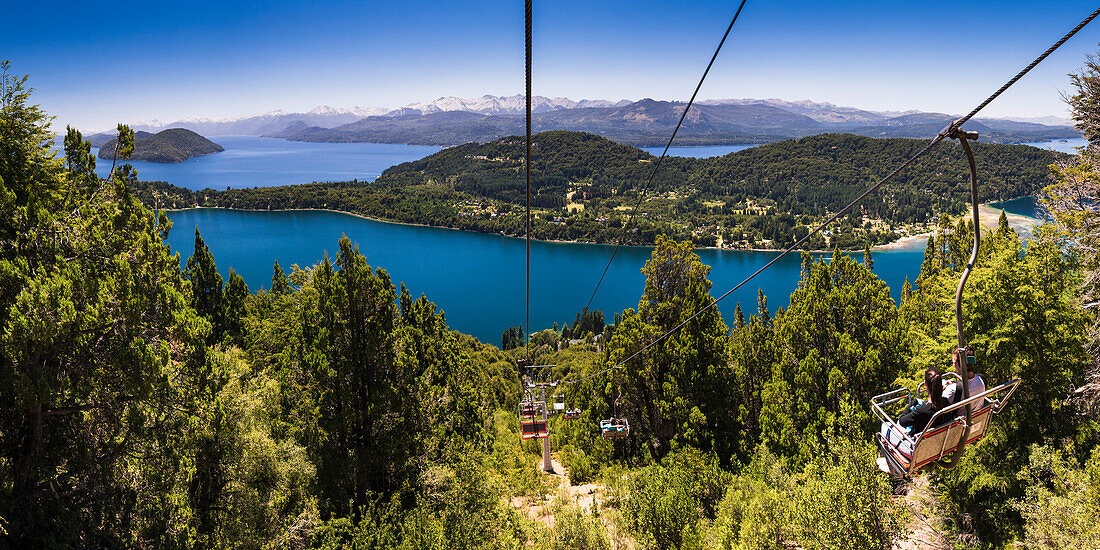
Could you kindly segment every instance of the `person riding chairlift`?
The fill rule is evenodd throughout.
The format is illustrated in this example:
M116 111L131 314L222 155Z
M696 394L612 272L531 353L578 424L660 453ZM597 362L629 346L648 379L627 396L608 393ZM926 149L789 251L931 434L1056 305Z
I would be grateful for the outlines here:
M968 382L969 396L974 397L986 391L986 386L983 378L971 369L967 369L969 378ZM943 396L949 403L953 404L962 401L963 397L963 393L959 390L959 382L955 382L943 390ZM960 369L960 360L965 361L966 357L962 357L962 350L956 349L953 355L953 365L957 373ZM983 402L969 405L968 407L972 414L981 408L984 403L984 399Z
M898 424L905 431L905 435L914 436L921 434L938 411L943 408L959 402L963 399L963 393L959 389L957 381L943 389L942 375L936 368L928 368L925 373L925 386L929 397L927 401L911 407L899 417ZM883 438L904 454L911 455L913 450L911 442L907 442L896 426L888 422L883 422L880 432ZM973 397L986 391L984 380L972 370L968 368L968 385L969 395ZM953 354L953 367L958 374L960 370L960 361L965 361L964 350L956 349ZM946 424L954 419L952 415L941 415L932 428ZM880 456L876 461L880 470L890 473L886 458ZM983 402L968 406L972 413L982 408ZM959 415L966 414L960 409Z
M928 395L928 400L913 407L900 416L898 422L901 427L908 428L910 433L918 433L924 430L937 411L947 406L952 402L945 396L942 383L942 374L937 368L930 368L925 371L925 385ZM939 423L949 420L945 417L941 417ZM890 428L888 425L884 425L884 429Z
M910 434L916 434L923 431L938 410L963 400L963 392L958 391L958 382L952 383L944 389L942 381L942 375L936 368L928 368L925 373L925 385L929 398L926 402L919 404L905 412L899 419L898 424L903 428L907 428ZM968 369L969 384L969 396L975 396L985 392L986 388L983 378L972 370ZM957 374L961 370L960 365L961 350L956 349L953 355L953 366ZM953 419L948 415L940 417L937 421L937 425L941 425ZM890 426L885 423L882 428L884 434L888 433ZM970 406L971 412L981 408L981 404Z

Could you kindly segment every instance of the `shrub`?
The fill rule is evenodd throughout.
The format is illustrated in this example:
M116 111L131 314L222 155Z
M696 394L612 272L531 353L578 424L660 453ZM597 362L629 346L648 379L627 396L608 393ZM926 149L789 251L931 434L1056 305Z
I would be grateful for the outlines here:
M838 446L835 441L829 452L820 454L811 461L800 475L801 482L793 495L791 511L797 538L801 546L808 550L823 549L888 549L901 530L901 511L891 499L890 480L875 467L875 452L873 446L842 441Z
M718 467L716 459L690 447L667 455L661 463L645 468L633 481L628 499L624 502L624 513L629 525L637 535L640 543L645 546L655 548L681 548L687 540L695 539L700 518L714 519L716 509L724 494L730 476Z
M551 546L552 550L610 550L611 546L610 539L602 521L586 513L574 504L556 510Z
M1071 457L1050 447L1036 445L1031 448L1028 467L1020 474L1020 480L1028 482L1026 497L1015 504L1025 519L1025 547L1038 549L1071 548L1086 548L1100 540L1100 472L1100 448L1095 449L1082 470Z
M561 448L560 455L565 466L568 470L569 477L571 484L582 484L594 480L599 472L597 461L583 451L571 445Z
M785 541L790 538L790 499L794 492L793 481L778 459L761 446L752 461L730 484L723 499L719 504L712 531L714 545L722 550L745 549L783 549Z

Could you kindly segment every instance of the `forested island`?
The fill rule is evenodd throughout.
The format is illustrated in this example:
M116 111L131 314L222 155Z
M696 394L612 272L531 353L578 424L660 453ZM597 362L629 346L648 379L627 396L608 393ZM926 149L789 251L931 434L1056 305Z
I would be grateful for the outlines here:
M923 140L897 138L879 139L847 134L826 134L765 145L716 158L702 159L672 157L664 159L627 234L626 244L653 245L658 234L691 241L698 246L730 248L785 248L926 144ZM480 144L472 143L449 148L420 160L391 167L373 182L342 182L245 189L192 191L159 182L137 184L133 192L152 208L214 207L269 210L292 209L330 209L393 221L519 236L525 234L524 138L515 136ZM616 243L658 157L589 133L554 131L535 135L532 169L533 239ZM946 142L914 164L827 231L808 242L809 249L861 249L930 230L942 216L962 214L969 196L966 161L958 147ZM975 143L974 148L980 176L981 201L1005 200L1037 193L1049 180L1048 166L1067 155L1027 146Z
M149 132L139 131L135 133L135 147L130 159L135 160L163 163L182 162L191 158L224 151L223 147L190 130L179 128L170 128L154 134ZM117 140L111 139L100 146L98 154L99 159L113 160Z

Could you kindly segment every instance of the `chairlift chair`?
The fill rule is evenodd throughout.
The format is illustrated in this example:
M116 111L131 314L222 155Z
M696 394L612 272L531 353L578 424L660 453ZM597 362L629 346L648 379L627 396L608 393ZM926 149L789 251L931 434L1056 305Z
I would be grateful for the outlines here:
M547 420L547 410L544 402L524 400L518 405L520 421L520 434L523 439L545 438L549 436Z
M545 418L540 418L528 417L521 420L520 425L520 434L522 439L547 438L549 434L547 423Z
M579 408L574 408L572 409L566 409L565 414L565 420L572 420L580 418L581 412Z
M912 435L887 413L887 408L898 403L911 404L914 398L908 388L901 388L875 396L872 400L872 413L883 423L883 429L875 435L875 440L891 474L900 477L911 478L938 461L947 460L956 450L966 429L965 407L971 407L969 431L964 445L979 442L986 434L993 415L1000 412L1021 383L1021 379L1017 378L946 407L936 412L922 431ZM961 377L953 373L945 373L945 377L952 376L961 381ZM918 396L923 388L923 383L918 388Z
M529 416L536 416L539 412L539 408L536 402L530 401L522 401L519 405L518 409L518 413L520 417Z
M611 419L600 420L599 425L601 432L601 436L606 439L620 439L628 437L630 432L629 423L626 418L609 418Z
M958 141L966 156L970 174L971 206L973 238L970 257L960 277L955 293L955 312L957 343L953 359L956 373L944 373L954 376L962 397L959 401L936 411L924 429L919 434L910 434L886 413L886 407L903 401L907 406L914 401L908 388L901 388L875 396L871 401L872 411L884 426L875 437L885 463L879 465L893 475L911 477L925 468L939 461L946 469L957 465L967 444L979 442L987 432L993 414L999 413L1022 381L1017 378L976 395L970 395L968 374L977 360L966 342L962 310L964 288L978 257L981 237L977 168L968 140L978 140L978 134L952 125L944 136Z

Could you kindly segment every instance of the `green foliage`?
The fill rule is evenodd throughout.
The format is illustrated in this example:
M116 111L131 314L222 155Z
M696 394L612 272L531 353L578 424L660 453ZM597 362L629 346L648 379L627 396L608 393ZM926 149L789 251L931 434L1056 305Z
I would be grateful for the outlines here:
M64 141L64 149L69 179L65 202L67 204L76 197L85 197L99 184L99 179L95 172L96 163L95 156L90 153L90 144L84 140L82 134L77 130L67 126Z
M585 310L577 313L575 319L569 327L570 334L575 338L582 338L589 333L596 334L602 334L605 328L604 313L600 310L591 311Z
M832 260L812 262L804 258L803 276L787 310L776 313L771 332L742 329L745 334L775 338L777 343L769 379L760 389L759 397L750 397L751 411L759 407L761 440L777 453L810 457L830 433L848 433L861 427L868 433L873 430L868 405L870 398L892 384L905 365L905 330L887 286L865 266L845 255L834 254ZM751 371L742 371L744 376L753 376ZM747 344L751 351L757 344Z
M693 445L706 451L715 450L721 456L728 456L728 448L718 434L727 433L728 420L723 399L728 378L719 371L723 363L727 329L717 308L710 308L664 340L628 361L610 377L602 389L615 410L606 412L626 415L631 422L632 438L636 437L644 443L651 457L659 458L680 445ZM711 284L707 278L710 268L701 263L690 242L676 242L658 237L658 245L642 270L647 277L645 288L637 313L627 310L608 344L608 366L615 365L634 355L658 336L683 322L712 301L709 291Z
M731 483L718 509L713 525L712 546L724 549L787 548L793 539L803 549L851 549L890 548L895 538L900 534L904 515L899 507L891 501L890 481L878 472L873 463L875 452L873 446L842 440L831 445L829 451L815 455L801 472L790 472L777 457L760 446L752 460Z
M239 345L243 343L243 327L242 320L247 314L246 305L249 295L249 290L243 278L231 268L229 275L229 280L224 292L225 306L224 320L226 337L235 344Z
M980 539L1005 542L1021 535L1022 519L1008 503L1023 496L1025 486L1016 475L1027 466L1030 446L1067 440L1080 440L1088 451L1095 442L1095 422L1077 415L1066 398L1083 382L1087 361L1085 346L1088 321L1074 300L1077 281L1074 258L1059 247L1047 230L1039 230L1025 248L1014 232L985 234L979 256L963 295L963 334L977 355L976 371L985 379L987 388L1016 377L1023 381L1012 402L995 419L981 445L968 450L960 467L943 475L942 491L951 511L958 516L968 514ZM915 351L912 378L929 366L948 368L951 349L957 345L953 305L958 277L968 258L972 232L967 224L945 227L929 245L916 293L904 304L901 315L911 319L910 332Z
M1082 469L1071 454L1058 451L1052 447L1035 445L1031 449L1028 466L1018 474L1027 483L1026 496L1014 504L1024 517L1026 524L1024 547L1032 549L1085 548L1100 539L1100 524L1096 521L1100 514L1100 448L1094 449L1092 456Z
M502 335L501 349L505 351L515 349L524 346L526 339L524 335L524 331L522 326L517 325L507 328Z
M606 529L601 520L585 512L576 505L555 508L554 514L555 520L550 548L554 550L612 550L611 542Z
M719 504L713 524L713 545L724 550L743 549L783 549L792 533L792 513L791 498L795 493L794 481L779 460L764 447L759 447L751 462L730 482L725 496Z
M92 183L90 165L77 133L67 135L72 171L68 171L49 148L48 117L29 102L24 78L11 78L4 63L0 120L0 174L3 184L0 201L6 211L0 223L0 417L0 512L23 545L40 547L91 546L135 546L146 540L164 546L183 545L189 536L180 510L188 504L178 496L180 476L187 468L173 436L189 412L177 397L195 386L204 373L202 340L210 327L190 309L176 257L162 243L171 224L147 211L128 191L125 170L114 181Z
M568 471L570 483L577 485L587 483L595 480L599 473L599 464L597 460L580 449L571 445L560 448L559 453L561 457L563 464Z
M224 151L221 146L188 129L180 128L169 128L155 134L140 132L134 133L130 131L122 142L123 146L119 148L118 157L143 161L164 163L181 162L193 157ZM113 159L117 140L110 140L100 146L98 156L102 159Z
M134 194L137 173L127 164L101 182L83 135L69 128L62 160L50 148L49 117L30 101L25 78L11 78L5 61L0 82L0 459L0 544L6 547L321 548L610 548L609 524L617 541L647 548L884 548L894 543L905 520L873 462L869 397L946 362L954 343L953 292L969 251L970 227L944 216L927 248L919 279L903 288L900 309L870 267L838 254L829 262L804 255L802 279L787 308L773 313L760 292L756 314L746 320L739 305L730 331L715 308L690 318L711 303L709 273L689 242L664 238L661 216L700 213L779 243L846 196L843 184L870 177L874 164L841 170L857 160L905 155L911 143L836 136L808 138L721 159L673 161L635 237L656 243L637 308L617 314L609 327L600 311L582 311L571 324L534 335L532 359L557 366L552 379L583 382L559 386L560 398L583 410L581 419L550 418L551 442L575 483L596 482L603 488L591 515L552 490L557 479L537 469L538 442L520 440L515 409L524 327L509 328L499 349L448 329L444 314L426 296L415 297L341 238L335 260L286 273L275 263L271 291L252 294L235 270L223 281L200 234L184 270L164 243L172 224L143 207ZM1061 233L1041 228L1026 247L1003 221L987 232L964 296L963 329L988 385L1018 377L1024 383L979 446L970 446L959 468L929 478L958 532L969 517L981 544L1048 548L1092 544L1100 501L1100 428L1077 396L1087 384L1090 315L1080 309L1082 275L1096 266L1086 247L1065 247L1065 237L1092 226L1088 214L1063 214ZM455 211L454 197L488 197L497 214L469 226L511 232L520 144L506 139L484 145L468 144L390 171L375 185L301 186L302 200L446 222ZM649 155L590 136L550 132L540 136L539 200L555 209L564 190L580 191L587 208L563 221L544 211L538 223L569 235L599 235L601 207L610 227ZM947 151L912 184L903 180L870 214L916 220L957 209L959 196L951 186L957 152ZM989 148L991 197L1030 190L1030 150ZM597 420L622 415L633 425L630 438L613 442L598 437ZM855 215L835 227L833 245L869 236ZM517 501L553 510L555 524L542 526L517 509ZM557 350L561 338L603 334L606 352L588 343ZM276 190L213 197L288 200ZM1089 164L1062 169L1065 178L1094 179ZM120 157L133 145L134 132L119 125ZM711 197L744 210L700 204ZM681 322L669 337L631 357Z
M197 313L209 321L213 327L211 333L211 342L220 340L225 331L225 310L226 304L222 278L216 268L213 256L196 227L195 234L194 251L189 259L183 272L183 277L190 282L191 305Z
M276 260L273 267L273 273L271 285L271 293L277 295L281 295L289 293L292 289L288 279L277 260Z
M832 452L820 454L810 461L800 477L801 483L790 511L797 529L796 535L802 547L811 550L822 549L890 549L894 539L901 531L901 514L891 499L891 481L881 474L873 464L877 454L873 446L844 442L833 446Z
M639 542L646 548L680 548L686 542L692 541L699 530L700 518L714 519L717 508L725 493L729 475L719 468L715 459L689 447L669 454L659 463L643 469L634 476L628 498L623 506L625 516L631 529L638 535Z
M118 145L112 148L112 163L108 178L114 177L116 165L119 158L124 160L129 159L135 148L135 135L133 130L128 126L121 123L117 125L117 136L114 142Z
M1073 94L1068 96L1066 100L1071 110L1075 122L1075 126L1091 144L1100 142L1100 111L1097 107L1100 103L1100 60L1094 55L1088 57L1084 66L1079 72L1069 74L1071 83L1076 90Z
M50 212L56 205L65 177L61 161L55 158L52 150L53 136L49 126L52 119L37 105L29 104L32 89L26 87L27 76L18 77L10 74L10 61L3 61L0 65L0 238L12 243L17 237L45 224L51 217ZM12 251L6 251L6 255L11 259Z

